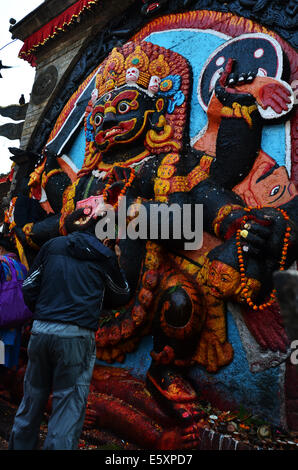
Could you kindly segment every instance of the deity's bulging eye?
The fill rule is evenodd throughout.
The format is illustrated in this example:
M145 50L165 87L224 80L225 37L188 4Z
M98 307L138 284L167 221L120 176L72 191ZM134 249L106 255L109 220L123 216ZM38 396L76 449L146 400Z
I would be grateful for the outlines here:
M94 123L96 127L100 126L101 125L103 121L103 117L101 113L100 115L99 113L95 115L94 119Z
M117 107L118 111L120 114L124 114L130 111L131 107L130 106L127 102L123 101L121 101L118 105Z
M271 190L270 195L270 196L274 196L275 195L279 192L280 188L280 186L278 185L276 186Z

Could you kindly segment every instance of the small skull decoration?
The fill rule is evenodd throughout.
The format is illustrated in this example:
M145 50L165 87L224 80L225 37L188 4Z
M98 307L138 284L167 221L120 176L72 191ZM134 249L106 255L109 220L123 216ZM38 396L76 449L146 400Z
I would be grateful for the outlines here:
M148 90L153 93L157 93L159 90L160 83L161 81L160 77L156 76L152 76L149 83Z
M126 74L126 83L136 83L139 77L139 72L138 68L134 67L130 67L132 68L127 69Z

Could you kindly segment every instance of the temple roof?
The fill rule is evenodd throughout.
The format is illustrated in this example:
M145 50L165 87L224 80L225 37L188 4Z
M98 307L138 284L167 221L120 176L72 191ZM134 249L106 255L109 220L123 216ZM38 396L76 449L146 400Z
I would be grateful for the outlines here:
M45 0L45 1L21 20L14 25L10 27L10 31L13 39L19 39L23 41L32 34L50 21L54 18L60 14L70 6L76 3L78 0L63 0L63 2L60 0Z

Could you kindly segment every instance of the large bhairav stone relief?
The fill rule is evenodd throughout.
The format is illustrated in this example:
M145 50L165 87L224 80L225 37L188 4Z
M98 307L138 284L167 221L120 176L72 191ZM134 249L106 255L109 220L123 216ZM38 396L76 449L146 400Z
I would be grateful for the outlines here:
M137 216L140 203L148 209L153 205L174 204L183 211L184 204L203 204L204 238L200 249L184 250L184 244L176 240L150 239L150 230L146 240L120 239L122 259L133 293L129 304L116 311L103 311L97 336L97 355L99 364L95 371L90 406L106 419L105 424L113 429L113 407L129 403L130 389L127 385L127 370L139 379L146 379L147 389L162 411L148 411L144 390L138 390L139 400L134 409L155 418L157 423L169 420L186 430L178 445L198 446L200 424L206 415L200 401L208 398L223 410L243 406L270 419L275 424L297 429L293 407L296 397L288 386L289 377L296 381L290 361L290 344L283 327L272 283L272 272L293 266L297 258L298 200L296 186L291 178L293 129L295 124L292 63L296 53L275 34L250 21L216 12L198 11L158 18L149 23L123 46L114 49L74 93L58 118L45 147L40 161L28 180L28 193L13 199L6 221L14 233L21 255L29 261L43 243L50 237L66 234L65 219L77 206L78 201L99 195L118 212L119 197L125 195L127 205L133 205L134 211L127 219L127 223ZM133 422L135 427L141 425L129 406L123 414L123 422ZM148 446L154 447L161 436L146 428ZM106 369L106 364L113 364L114 369Z

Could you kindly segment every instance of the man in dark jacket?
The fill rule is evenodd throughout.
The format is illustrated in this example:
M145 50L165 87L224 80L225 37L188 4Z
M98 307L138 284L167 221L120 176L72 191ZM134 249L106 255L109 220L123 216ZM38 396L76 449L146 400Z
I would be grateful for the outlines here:
M48 432L43 448L49 450L71 450L77 448L84 420L86 405L95 359L95 332L98 327L99 318L102 307L117 307L129 301L129 289L124 273L120 267L115 253L96 238L92 227L91 231L76 231L66 236L54 238L43 245L35 260L23 285L24 300L34 313L34 320L28 350L29 359L24 381L24 396L16 415L10 438L9 449L29 450L37 447L38 435L46 404L52 391L52 410L48 425Z

